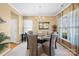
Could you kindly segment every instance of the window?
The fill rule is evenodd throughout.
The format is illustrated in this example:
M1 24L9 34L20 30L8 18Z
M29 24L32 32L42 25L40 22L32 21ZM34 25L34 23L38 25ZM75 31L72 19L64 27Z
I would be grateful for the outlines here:
M24 20L24 32L32 31L33 25L33 24L32 20Z
M61 16L61 18L59 18L59 23L58 23L58 26L59 26L59 36L60 38L62 37L62 38L65 38L66 39L66 41L70 42L72 45L71 45L71 48L73 51L78 51L78 54L79 54L79 16L76 14L77 13L77 10L75 10L71 12L65 16ZM66 17L67 16L67 17ZM73 45L73 46L72 46ZM77 50L78 49L78 50Z

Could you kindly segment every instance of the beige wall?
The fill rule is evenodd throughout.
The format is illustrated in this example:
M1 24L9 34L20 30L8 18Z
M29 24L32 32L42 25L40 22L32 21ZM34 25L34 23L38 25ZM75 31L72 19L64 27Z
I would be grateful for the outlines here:
M9 24L9 21L13 19L15 17L17 17L17 22L18 20L17 25L17 41L19 41L20 35L20 34L23 30L22 31L23 25L22 26L23 22L23 19L21 15L13 8L9 5L7 4L2 4L4 3L1 4L0 2L0 17L4 19L6 22L7 23L0 24L0 32L3 32L9 36L11 35L11 29L9 28L11 28ZM14 13L14 14L13 15L13 13Z
M8 5L4 4L0 4L0 17L3 19L5 19L3 20L7 22L3 24L0 24L0 32L5 32L5 35L6 33L9 37L10 35L10 27L9 23L8 23L11 18L10 11L10 7L9 9Z
M19 42L21 38L21 35L20 35L23 31L23 16L16 10L10 6L9 5L10 9L10 13L11 12L15 14L15 17L17 17L17 42Z
M18 35L19 33L18 37L19 35L18 42L21 38L21 35L23 31L23 16L19 15L19 25L18 23L19 26L18 27L19 32Z
M3 32L9 36L11 35L11 26L10 28L9 21L11 20L15 17L17 20L17 41L19 41L20 37L21 39L20 35L23 31L23 19L27 19L26 20L28 19L33 20L33 31L36 32L41 31L40 29L39 31L38 25L39 21L39 17L37 16L26 16L28 17L24 16L24 17L19 14L16 10L7 4L0 4L0 17L4 19L6 22L7 23L1 24L0 25L0 32ZM48 22L50 22L50 29L48 30L51 30L51 26L54 24L58 24L56 23L57 21L55 16L42 16L45 18L41 21ZM46 31L48 31L47 29Z
M51 31L51 27L53 24L57 24L57 21L55 16L41 16L45 18L40 21L43 22L50 22L49 26L49 30L39 30L38 23L39 25L39 16L24 16L23 19L26 20L33 20L33 32L37 32L35 33L42 31Z

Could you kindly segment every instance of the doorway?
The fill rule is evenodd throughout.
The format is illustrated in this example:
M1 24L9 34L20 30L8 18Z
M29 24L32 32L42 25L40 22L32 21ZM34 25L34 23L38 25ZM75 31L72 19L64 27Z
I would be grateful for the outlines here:
M11 40L12 42L16 42L17 40L16 41L17 37L17 21L18 20L14 19L10 21L11 33Z

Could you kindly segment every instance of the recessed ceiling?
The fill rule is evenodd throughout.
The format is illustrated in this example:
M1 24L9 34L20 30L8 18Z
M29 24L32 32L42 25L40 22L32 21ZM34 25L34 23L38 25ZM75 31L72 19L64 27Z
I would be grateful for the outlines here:
M53 16L57 15L60 10L68 5L70 3L12 3L13 6L24 16Z

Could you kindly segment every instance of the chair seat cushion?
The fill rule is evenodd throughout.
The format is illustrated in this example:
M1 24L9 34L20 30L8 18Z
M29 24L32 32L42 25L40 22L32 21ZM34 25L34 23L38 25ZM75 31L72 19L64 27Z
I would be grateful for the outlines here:
M43 46L45 46L49 47L50 45L50 41L46 41L48 42L43 43ZM51 44L51 46L54 46L54 43L52 39Z
M45 46L49 47L49 43L51 42L48 41L44 43L43 42L43 46Z
M39 56L43 53L42 44L39 44L38 42L38 56Z
M38 43L38 48L43 47L41 46L43 45Z

